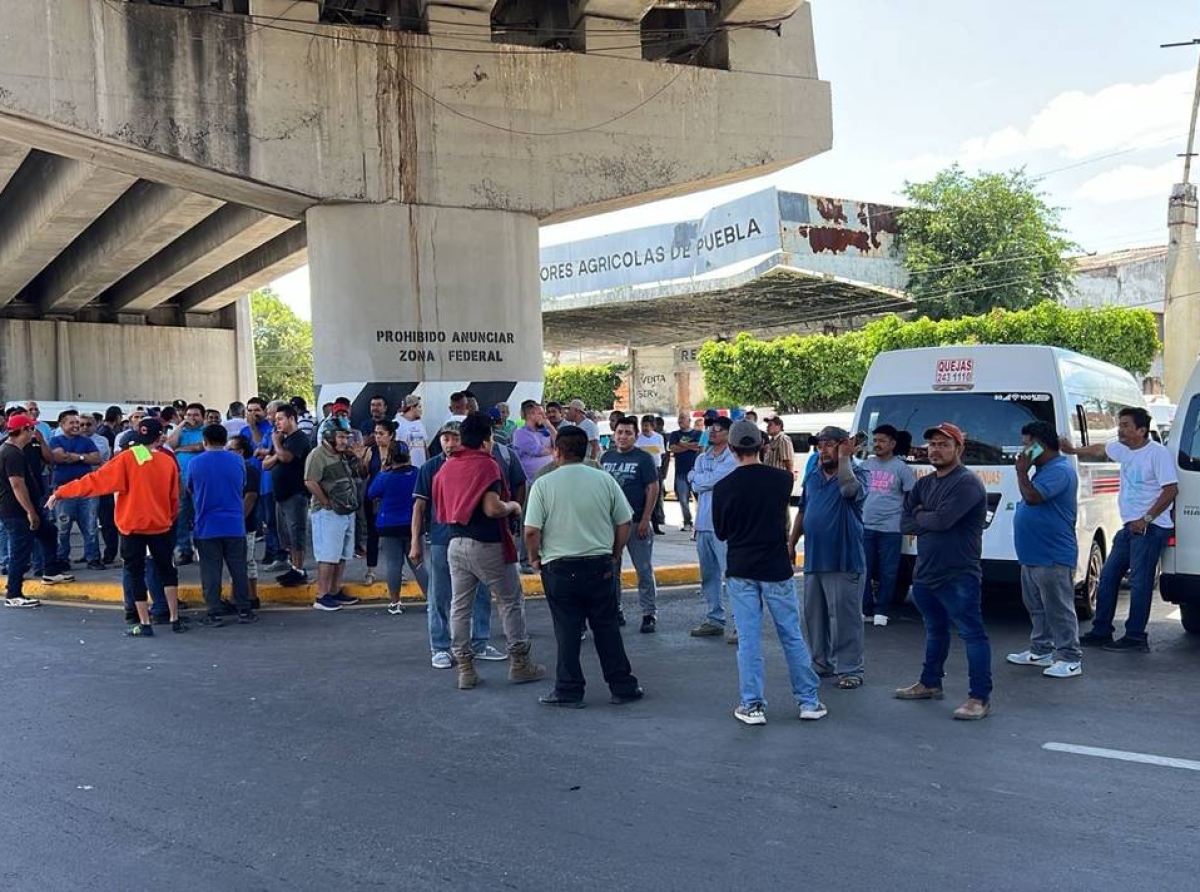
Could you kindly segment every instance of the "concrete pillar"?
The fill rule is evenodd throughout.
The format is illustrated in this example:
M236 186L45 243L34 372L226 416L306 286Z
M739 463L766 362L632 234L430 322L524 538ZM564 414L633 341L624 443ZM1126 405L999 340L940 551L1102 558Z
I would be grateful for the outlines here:
M602 53L609 56L642 60L641 29L640 21L628 21L585 14L580 21L579 27L586 51L590 53Z
M535 217L511 212L397 204L315 206L306 213L318 405L341 395L351 398L353 421L366 420L370 395L382 392L393 407L409 392L422 395L426 428L432 435L446 416L450 392L470 388L484 408L504 400L515 408L525 398L542 398L543 358L538 257L538 225Z
M254 345L253 323L249 293L238 298L234 306L235 317L236 369L236 384L238 392L237 400L244 401L250 396L258 393L256 359Z
M57 360L55 364L55 400L72 402L75 398L72 362L73 353L71 349L71 325L66 321L54 321Z
M1169 241L1166 276L1166 294L1164 314L1164 384L1168 399L1177 402L1190 376L1200 350L1200 260L1197 256L1197 191L1193 184L1178 184L1173 188L1169 206Z

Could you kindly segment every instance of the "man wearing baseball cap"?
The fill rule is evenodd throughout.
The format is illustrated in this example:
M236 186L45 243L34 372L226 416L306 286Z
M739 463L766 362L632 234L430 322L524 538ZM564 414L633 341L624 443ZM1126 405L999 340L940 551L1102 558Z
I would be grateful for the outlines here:
M413 466L418 469L425 463L427 456L427 436L424 424L421 420L423 412L421 398L415 394L410 394L403 399L395 420L397 427L395 437L397 442L406 446Z
M992 685L990 646L981 613L981 554L987 499L982 481L962 465L966 437L955 424L944 422L924 432L930 464L935 472L920 478L905 499L900 531L917 537L918 552L913 577L913 599L921 613L926 631L926 657L919 682L894 692L899 700L943 699L944 663L949 653L951 624L956 628L965 645L970 688L968 700L952 714L956 720L980 720L989 714Z
M23 577L29 567L35 539L41 543L43 556L53 563L56 550L56 535L54 527L45 523L42 514L42 482L26 456L26 447L34 440L37 421L27 414L19 413L8 417L5 422L7 438L0 446L0 521L8 538L7 572L5 606L14 608L39 606L40 601L23 595ZM43 571L53 572L48 564Z
M693 492L697 494L698 506L695 520L696 542L701 575L701 589L706 601L707 612L704 621L690 631L692 637L718 637L726 635L726 612L722 602L727 553L726 543L717 538L713 524L712 509L713 490L717 483L734 471L738 464L728 446L728 436L732 423L727 416L706 416L705 424L710 446L699 455L689 477ZM730 621L727 639L731 644L737 643L737 633Z
M148 418L140 422L132 445L86 476L60 486L47 502L51 508L58 499L116 495L115 522L121 534L120 547L125 588L131 593L139 623L130 627L126 634L138 637L152 637L145 573L148 550L165 590L173 632L187 631L178 614L178 574L173 561L174 527L179 505L180 474L175 459L161 450L165 430L159 420Z
M817 466L804 477L798 511L789 540L793 553L802 534L805 540L803 618L804 631L817 674L836 677L838 689L852 690L862 686L864 670L864 635L861 617L862 575L865 569L862 512L870 477L852 461L856 443L850 433L840 427L827 426L815 436L819 457Z
M600 446L598 429L595 423L586 415L586 405L582 399L573 399L566 407L565 414L568 422L584 430L588 437L588 445L587 462L597 465L600 455Z

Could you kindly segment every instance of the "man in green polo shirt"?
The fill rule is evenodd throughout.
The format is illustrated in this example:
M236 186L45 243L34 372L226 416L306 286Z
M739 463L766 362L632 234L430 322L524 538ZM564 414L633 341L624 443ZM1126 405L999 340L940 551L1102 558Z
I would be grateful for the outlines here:
M619 561L630 532L632 512L621 488L608 473L583 463L589 447L588 434L571 424L559 428L555 440L556 471L536 480L530 492L524 518L524 532L530 564L540 572L553 621L558 648L555 689L539 698L543 705L582 708L585 682L580 663L580 629L585 621L591 625L597 653L614 704L624 704L640 699L644 692L632 674L620 632L617 601L613 594L613 574L619 572Z

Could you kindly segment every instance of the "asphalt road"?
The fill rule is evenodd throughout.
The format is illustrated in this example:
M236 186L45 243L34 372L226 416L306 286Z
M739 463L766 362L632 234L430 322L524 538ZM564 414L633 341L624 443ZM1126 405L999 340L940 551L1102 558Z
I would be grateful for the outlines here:
M306 610L264 612L261 623L136 640L122 638L119 611L62 606L0 613L1 704L0 888L9 892L52 890L493 890L723 890L738 887L917 890L1192 889L1200 810L1200 772L1045 750L1053 742L1200 760L1195 679L1200 668L1200 638L1185 635L1157 604L1151 655L1088 654L1082 679L1057 681L1003 663L1004 652L1022 648L1027 627L1020 613L990 617L996 682L993 716L980 723L951 722L950 711L966 695L961 647L953 649L945 702L907 703L891 699L892 688L916 680L922 631L915 622L868 629L868 681L859 691L823 691L831 716L817 724L796 721L777 645L767 636L769 725L746 728L731 717L737 693L734 649L718 639L690 639L686 629L702 615L697 593L668 595L657 635L627 634L627 647L648 697L632 706L609 706L593 653L588 653L589 708L580 711L540 708L535 699L548 685L509 686L502 663L481 664L485 683L473 693L454 690L454 673L430 669L421 609L393 618L378 607L324 614ZM536 656L552 662L552 635L544 603L528 606Z

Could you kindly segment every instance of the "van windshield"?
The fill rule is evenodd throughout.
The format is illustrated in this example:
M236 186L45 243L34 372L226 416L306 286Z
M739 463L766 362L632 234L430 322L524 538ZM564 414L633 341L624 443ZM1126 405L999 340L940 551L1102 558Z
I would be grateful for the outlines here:
M859 429L869 432L884 423L911 434L914 448L909 461L925 463L923 432L943 422L955 423L966 435L964 462L973 465L1011 465L1021 448L1021 427L1033 421L1056 422L1051 394L1024 392L946 392L871 396L864 402Z

